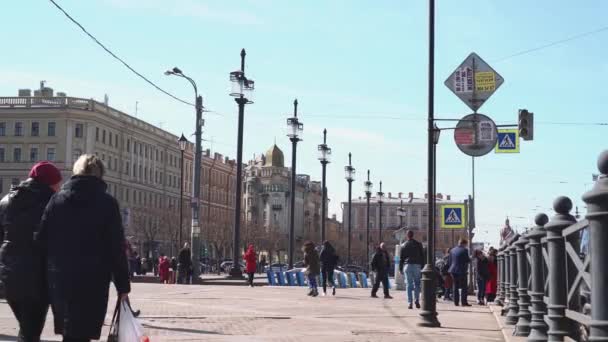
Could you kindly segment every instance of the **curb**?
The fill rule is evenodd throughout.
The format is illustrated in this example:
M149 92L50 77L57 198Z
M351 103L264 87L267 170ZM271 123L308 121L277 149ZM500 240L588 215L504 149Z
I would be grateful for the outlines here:
M501 315L501 311L503 307L496 305L489 305L490 310L495 318L503 336L505 342L523 342L527 340L526 337L519 337L513 335L514 331L514 326L506 325L503 320Z

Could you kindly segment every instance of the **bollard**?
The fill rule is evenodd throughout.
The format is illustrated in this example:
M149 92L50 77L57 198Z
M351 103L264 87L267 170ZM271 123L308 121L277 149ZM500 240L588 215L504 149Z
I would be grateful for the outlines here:
M549 298L547 319L548 327L548 341L564 341L564 337L568 335L569 324L566 320L565 313L567 306L567 276L565 273L567 263L566 256L565 240L562 234L563 230L568 227L576 221L574 217L569 213L573 206L571 200L566 197L558 197L553 204L554 211L557 213L549 222L545 227L547 234L547 245L549 260Z
M359 273L361 288L367 288L369 287L368 283L368 279L366 274L364 273L366 272L361 272Z
M305 276L303 272L299 271L296 273L296 277L298 285L299 286L303 287L306 286Z
M531 299L531 316L530 333L526 341L544 342L548 340L547 333L548 327L543 318L547 313L544 301L544 293L545 281L543 259L543 248L541 240L547 235L544 226L548 221L547 215L540 213L535 218L536 227L528 234L531 264L531 289L530 293Z
M357 288L357 278L355 273L351 272L350 274L349 272L350 282L350 287L353 288Z
M497 254L497 271L498 276L497 281L497 294L495 302L496 305L503 306L504 304L504 296L503 292L504 288L504 279L503 262L504 260L503 249L501 245Z
M526 249L526 245L530 242L524 234L517 242L515 242L517 256L518 276L518 318L515 329L514 336L528 336L530 332L530 328L531 312L529 311L530 301L530 297L528 294L528 279L529 281L528 263Z
M516 248L514 244L519 238L519 234L516 234L513 238L509 240L509 245L507 251L509 254L509 284L508 288L510 296L509 301L509 305L508 312L505 323L509 325L513 325L517 323L519 310L518 303L518 298L517 285L518 281L517 262L517 257Z
M503 272L504 276L503 289L503 295L505 299L503 308L500 315L505 316L509 312L510 298L510 255L508 250L509 244L508 246L508 241L504 241L503 246Z
M274 286L276 285L274 273L270 270L268 270L267 273L268 284L272 286Z
M583 198L588 207L588 212L586 217L589 221L590 239L591 274L591 308L590 341L608 341L608 297L605 290L608 289L608 250L605 245L608 240L608 151L604 151L600 156L598 160L598 168L601 174L595 184L592 190L586 193Z

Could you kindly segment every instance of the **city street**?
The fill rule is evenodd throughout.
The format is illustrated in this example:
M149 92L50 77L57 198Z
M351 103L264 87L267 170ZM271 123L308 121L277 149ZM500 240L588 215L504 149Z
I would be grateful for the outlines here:
M404 291L392 292L393 300L375 299L369 298L369 289L339 289L336 297L306 297L306 288L290 287L257 287L252 289L244 286L192 286L149 284L135 284L131 298L134 308L142 310L140 319L152 341L361 341L453 341L458 339L465 341L503 341L503 336L494 317L488 307L457 308L439 301L438 308L442 329L420 328L415 325L419 322L418 310L407 310ZM16 341L17 325L6 302L2 301L0 305L0 341ZM53 335L51 314L48 315L43 341L61 341L60 337ZM108 312L102 336L107 336L108 323L112 312Z

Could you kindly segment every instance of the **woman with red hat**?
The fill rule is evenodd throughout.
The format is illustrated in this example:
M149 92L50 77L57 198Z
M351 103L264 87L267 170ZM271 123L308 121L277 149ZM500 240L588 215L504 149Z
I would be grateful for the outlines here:
M19 341L39 341L49 306L44 274L45 270L42 254L34 245L34 236L48 201L59 188L62 179L60 171L52 164L48 162L41 162L33 166L29 174L29 178L11 189L9 193L0 201L0 241L4 241L0 250L0 279L4 282L7 301L19 323Z

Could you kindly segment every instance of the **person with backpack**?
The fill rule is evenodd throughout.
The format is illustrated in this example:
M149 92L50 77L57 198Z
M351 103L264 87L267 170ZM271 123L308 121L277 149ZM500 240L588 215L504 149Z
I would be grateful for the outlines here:
M335 249L328 240L323 242L323 246L320 254L321 270L322 278L323 296L326 296L327 290L327 282L329 281L332 287L332 296L335 296L336 292L336 286L334 280L334 270L338 262L339 257L337 255Z

